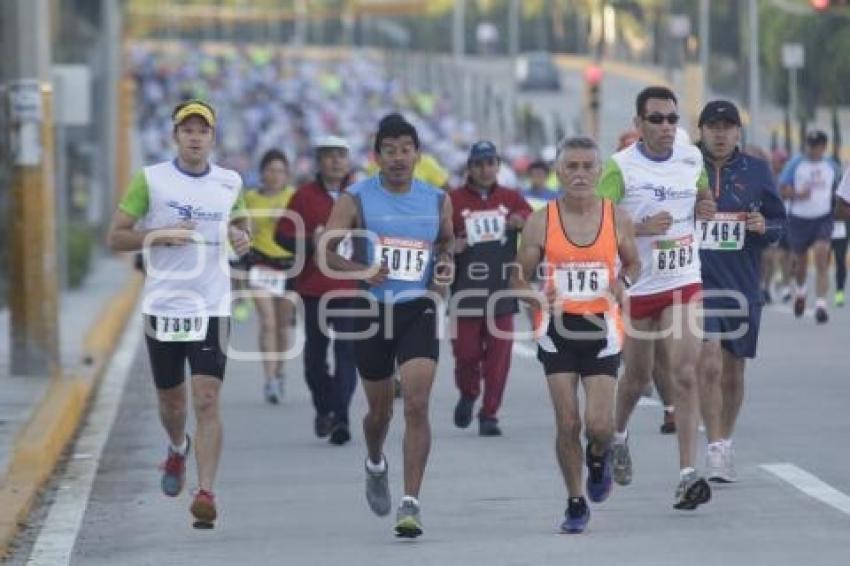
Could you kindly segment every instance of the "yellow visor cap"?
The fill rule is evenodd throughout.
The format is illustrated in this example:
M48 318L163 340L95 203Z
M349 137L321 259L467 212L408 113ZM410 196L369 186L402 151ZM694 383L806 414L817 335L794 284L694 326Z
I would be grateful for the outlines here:
M198 116L204 119L211 127L215 127L215 115L209 108L202 104L198 103L191 103L180 109L174 116L173 121L175 125L179 125L190 116Z

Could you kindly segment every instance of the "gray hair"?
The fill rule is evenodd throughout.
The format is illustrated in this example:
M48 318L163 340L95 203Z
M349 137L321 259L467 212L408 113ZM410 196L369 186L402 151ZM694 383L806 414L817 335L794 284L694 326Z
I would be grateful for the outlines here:
M557 146L556 161L560 159L566 150L593 150L599 157L599 147L595 140L588 136L579 135L562 139Z

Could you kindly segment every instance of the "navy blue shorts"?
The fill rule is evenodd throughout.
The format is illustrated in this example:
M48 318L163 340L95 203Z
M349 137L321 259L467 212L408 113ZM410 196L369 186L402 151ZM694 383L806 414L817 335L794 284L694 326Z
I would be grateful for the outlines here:
M710 310L727 308L730 306L711 301L711 299L704 299L704 329L706 341L720 341L723 348L739 358L755 358L757 349L761 315L761 305L755 303L747 308L740 314L724 314L717 316L712 316Z
M833 218L831 213L821 217L812 219L795 217L791 214L788 218L788 241L790 250L795 253L800 254L804 253L814 245L817 241L822 240L828 243L831 241L833 226Z

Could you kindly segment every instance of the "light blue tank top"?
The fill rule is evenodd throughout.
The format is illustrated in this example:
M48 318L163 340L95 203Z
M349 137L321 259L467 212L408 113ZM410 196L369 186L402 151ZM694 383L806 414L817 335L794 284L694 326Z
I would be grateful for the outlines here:
M347 193L353 196L358 205L361 225L371 236L367 239L361 239L355 247L355 260L371 265L382 262L390 269L390 277L381 285L367 288L375 299L383 303L397 303L413 300L425 294L431 282L435 257L435 243L439 234L444 192L424 182L415 179L407 193L394 193L384 188L379 175L364 180L347 189Z

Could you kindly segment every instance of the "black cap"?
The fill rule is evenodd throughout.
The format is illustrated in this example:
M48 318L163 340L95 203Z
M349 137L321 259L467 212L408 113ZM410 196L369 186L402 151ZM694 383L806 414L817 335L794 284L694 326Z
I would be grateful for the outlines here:
M738 109L732 102L724 100L718 100L707 103L700 114L697 126L701 127L707 123L719 121L725 121L740 127L742 123Z
M823 145L827 144L828 140L827 134L821 130L813 130L808 132L806 136L806 144L810 146L814 146Z
M491 141L481 140L472 145L467 162L471 162L488 159L498 159L499 157L496 146Z

